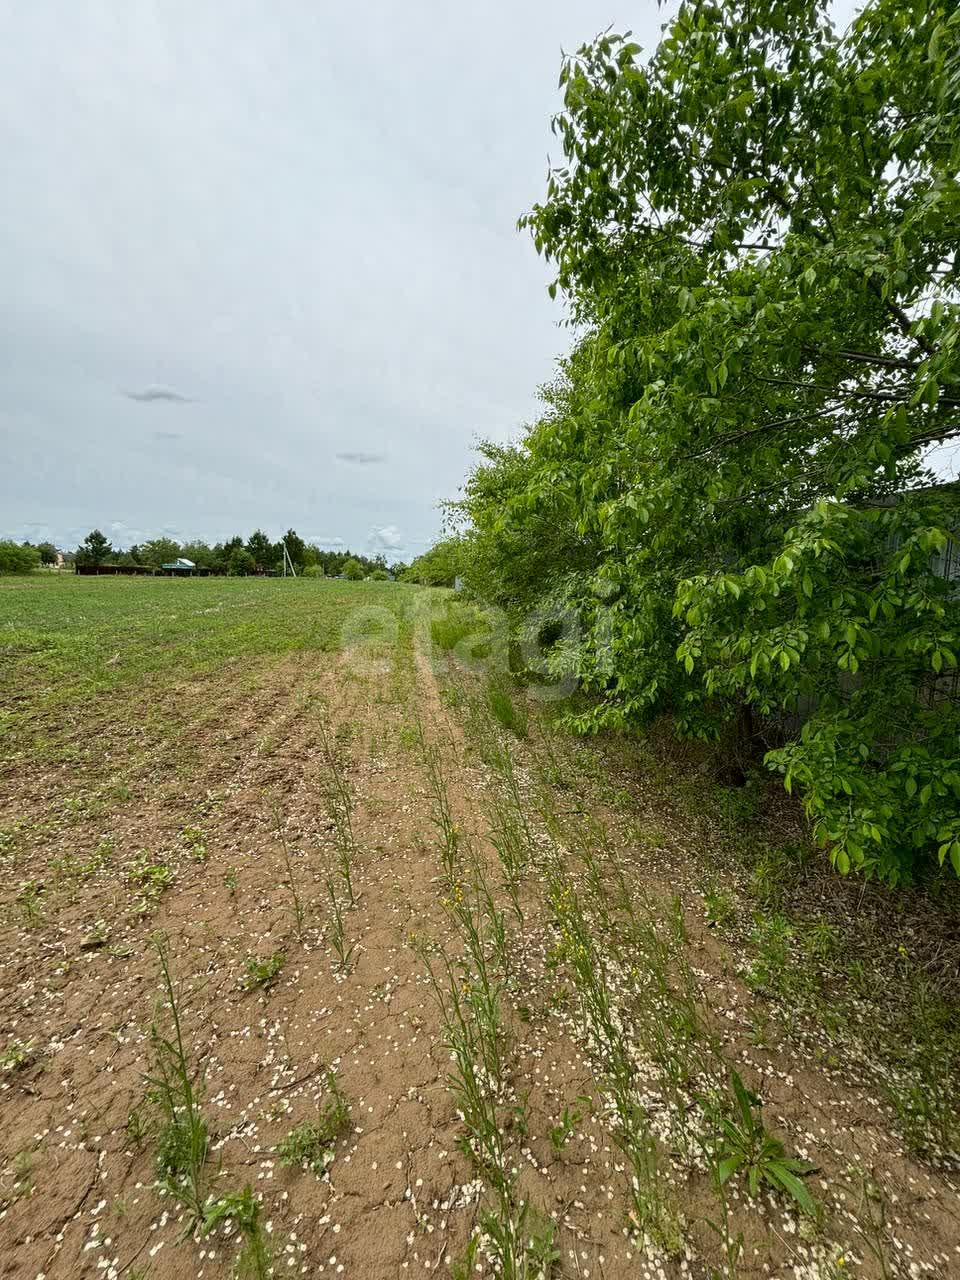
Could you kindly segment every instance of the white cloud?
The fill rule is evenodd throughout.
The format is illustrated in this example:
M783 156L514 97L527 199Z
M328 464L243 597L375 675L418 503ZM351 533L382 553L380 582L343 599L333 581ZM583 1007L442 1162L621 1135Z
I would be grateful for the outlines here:
M124 391L124 395L133 400L143 402L165 401L179 403L190 403L189 398L180 394L171 388L165 387L160 385L152 384L138 391Z
M343 451L337 453L336 457L340 460L349 463L360 465L371 465L380 463L386 461L386 455L381 453L371 453L360 451Z
M374 528L370 533L367 544L370 554L398 554L404 550L406 543L399 529L394 524L378 528Z

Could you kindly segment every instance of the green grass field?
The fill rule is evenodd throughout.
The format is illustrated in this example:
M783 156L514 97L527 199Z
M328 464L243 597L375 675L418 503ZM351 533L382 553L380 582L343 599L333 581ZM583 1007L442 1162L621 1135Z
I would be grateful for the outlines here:
M84 577L65 574L0 580L0 641L6 680L30 673L84 682L95 688L119 683L176 666L188 671L214 666L226 657L283 653L296 649L324 651L338 647L344 611L372 605L395 609L411 589L392 583L353 583L322 579L212 578L193 579ZM111 667L106 664L118 651L124 660Z
M398 613L408 609L417 590L394 583L357 583L311 579L209 578L200 579L91 577L64 574L0 580L0 742L7 738L11 750L41 726L49 733L58 714L69 720L82 713L84 702L152 684L159 686L220 669L231 660L253 661L292 652L321 653L339 649L347 621L361 611L385 609Z

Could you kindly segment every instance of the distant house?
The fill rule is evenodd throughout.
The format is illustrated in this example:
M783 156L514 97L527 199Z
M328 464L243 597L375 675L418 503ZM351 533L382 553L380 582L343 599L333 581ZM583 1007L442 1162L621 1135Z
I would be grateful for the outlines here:
M162 572L168 576L188 576L192 574L196 567L194 562L185 558L179 557L173 561L161 565Z

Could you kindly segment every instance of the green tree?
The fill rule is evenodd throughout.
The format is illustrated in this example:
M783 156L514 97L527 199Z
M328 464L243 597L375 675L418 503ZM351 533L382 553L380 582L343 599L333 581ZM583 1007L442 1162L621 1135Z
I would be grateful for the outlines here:
M348 557L342 565L342 572L345 577L353 581L361 581L364 577L364 569L359 560L353 557Z
M257 570L261 571L273 568L277 560L278 550L268 537L261 529L256 529L246 543L246 550L252 557Z
M237 535L221 543L219 541L212 549L212 566L222 572L228 572L231 555L235 550L244 548L244 541L241 536Z
M162 537L148 540L139 547L140 563L157 568L166 563L171 563L181 555L181 549L179 543L167 537Z
M256 563L251 553L241 546L231 549L227 563L227 572L232 576L246 576L256 572Z
M214 550L205 542L201 540L196 540L180 545L179 554L183 557L189 559L199 568L208 568L213 567L215 559Z
M45 566L56 565L58 556L57 548L51 542L43 542L37 546L40 557L41 564Z
M452 587L456 578L460 576L463 559L463 540L457 536L451 536L439 541L422 555L416 558L404 572L404 580L424 585Z
M842 37L834 32L824 0L684 2L648 62L628 39L606 34L564 62L564 106L555 123L565 158L549 175L546 198L523 221L556 269L556 283L583 335L545 412L515 451L489 451L464 495L476 557L467 569L493 596L518 606L539 592L578 610L582 638L562 653L600 698L580 728L629 724L669 710L681 732L709 738L752 735L762 723L805 724L765 759L797 788L839 871L855 867L893 882L946 860L960 873L960 708L942 685L960 646L960 600L939 569L960 518L957 488L936 485L924 465L929 446L960 435L960 59L960 9L942 2L873 0Z
M299 570L305 565L307 549L306 544L292 528L287 530L282 540L286 545L287 551L294 566Z
M0 574L25 574L31 572L40 565L40 554L38 550L28 544L19 545L12 541L0 540Z
M83 565L98 566L104 563L112 552L112 545L99 529L93 529L86 537L76 551L76 559L78 563Z

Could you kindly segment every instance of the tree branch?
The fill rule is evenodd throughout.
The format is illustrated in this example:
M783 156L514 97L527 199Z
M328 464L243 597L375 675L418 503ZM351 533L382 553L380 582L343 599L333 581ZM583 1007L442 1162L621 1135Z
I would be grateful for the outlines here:
M801 422L812 422L835 413L836 409L828 408L819 413L804 413L764 423L720 437L709 445L694 452L680 455L678 461L694 460L708 455L722 448L756 435L775 430Z
M866 399L890 403L907 404L910 397L890 392L873 391L864 389L852 389L833 387L790 379L756 375L758 381L768 384L790 386L805 390L819 391L831 396L843 396L854 399ZM951 397L941 396L937 404L948 406L960 407L960 399Z
M826 358L840 359L884 367L915 371L918 367L918 363L905 359L873 353L848 350L827 351L813 343L804 343L803 348Z

